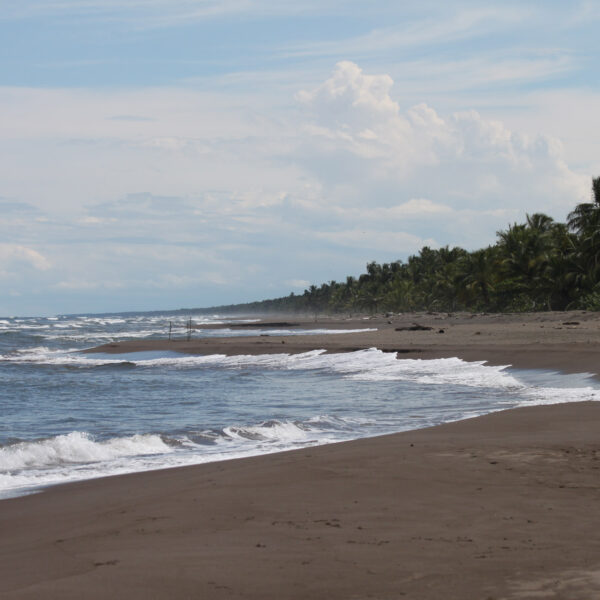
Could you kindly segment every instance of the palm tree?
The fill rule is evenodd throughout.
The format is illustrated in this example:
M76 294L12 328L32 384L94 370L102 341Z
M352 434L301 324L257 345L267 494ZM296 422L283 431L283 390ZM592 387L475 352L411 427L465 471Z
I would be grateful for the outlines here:
M545 269L554 248L554 235L557 227L561 227L550 217L540 213L527 215L525 224L514 224L505 231L498 232L499 241L497 247L501 256L501 264L504 275L504 279L502 287L505 294L512 295L525 294L530 297L534 305L537 297L536 284L538 279Z
M555 224L553 219L549 216L542 213L535 213L532 215L526 214L526 221L527 225L530 229L535 230L540 233L546 233L550 231Z
M592 178L592 202L578 204L574 210L568 216L568 227L580 235L588 233L592 230L597 230L600 223L600 177Z
M457 280L466 293L466 304L472 304L469 300L480 305L482 300L485 308L491 308L491 294L494 290L497 275L496 252L493 247L488 247L471 253L465 256L461 262Z
M584 266L588 276L588 282L590 289L599 281L600 271L600 177L592 178L592 202L578 204L574 210L568 215L568 227L579 236L579 259Z

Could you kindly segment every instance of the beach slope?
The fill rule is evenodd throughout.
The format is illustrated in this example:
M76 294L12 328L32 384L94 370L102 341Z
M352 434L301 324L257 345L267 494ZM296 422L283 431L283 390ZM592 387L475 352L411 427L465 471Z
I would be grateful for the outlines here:
M143 339L111 342L85 351L93 353L123 354L142 351L171 351L193 354L254 355L259 354L298 353L321 349L334 353L354 351L374 347L386 352L396 352L399 358L424 359L458 357L468 361L485 361L494 365L511 365L517 368L532 369L549 369L567 372L588 372L598 375L598 357L600 350L600 314L582 311L561 312L500 314L442 313L409 313L387 317L344 318L340 317L319 317L318 322L287 315L288 323L274 323L265 320L243 325L246 335L256 328L255 336L231 337L214 337L215 329L232 329L231 324L197 326L213 332L213 337L202 331L195 332L190 340L180 337L176 339Z
M265 456L162 471L127 475L55 487L40 494L0 501L0 597L8 599L153 598L340 599L393 598L482 600L524 598L583 599L600 598L600 403L580 403L516 409L428 429Z

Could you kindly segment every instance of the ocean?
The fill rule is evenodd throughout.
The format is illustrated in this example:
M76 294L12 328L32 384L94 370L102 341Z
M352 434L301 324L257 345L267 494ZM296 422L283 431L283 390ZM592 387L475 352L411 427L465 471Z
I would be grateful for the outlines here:
M244 328L202 329L202 325L257 322L250 319L191 314L185 316L151 313L0 319L0 498L28 494L53 484L131 472L179 466L275 452L425 427L519 406L600 399L600 385L588 374L566 375L548 371L526 371L451 358L435 360L408 360L374 349L332 355L318 349L299 355L276 354L257 356L188 355L174 352L143 352L118 355L79 353L83 350L108 342L130 339L163 339L168 336L169 320L174 324L173 335L185 336L185 322L190 316L197 327L192 336L292 335L327 332L322 330Z

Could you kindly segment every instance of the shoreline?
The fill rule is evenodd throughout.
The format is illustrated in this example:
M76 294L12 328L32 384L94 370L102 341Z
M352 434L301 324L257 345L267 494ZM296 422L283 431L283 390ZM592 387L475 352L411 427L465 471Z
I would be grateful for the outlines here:
M600 403L590 401L509 409L433 427L249 457L86 480L47 487L41 493L0 500L0 596L9 599L126 597L130 599L200 597L226 599L386 598L508 600L536 597L575 600L600 596L599 476L600 472ZM359 333L191 339L187 341L143 340L113 343L85 351L117 354L162 349L201 354L302 353L320 347L329 352L345 352L373 347L398 354L398 358L443 358L453 356L517 368L598 373L600 316L593 313L450 316L424 314L354 320L330 319L311 324L318 329L374 327L377 331ZM409 330L413 323L433 329Z
M255 326L261 333L255 336L221 337L199 337L202 329L213 330L229 328L228 324L206 327L198 326L190 341L161 339L113 342L85 350L86 353L122 354L141 351L172 351L192 354L255 355L259 354L300 353L322 348L330 353L355 351L374 347L386 352L397 352L398 358L429 359L457 357L469 361L485 361L492 365L508 365L522 369L546 369L570 373L589 373L600 379L600 313L581 311L556 313L474 314L420 313L364 318L321 317L318 321L284 316L275 323L279 327L284 318L287 326L292 328L349 330L373 328L377 331L328 334L292 335L269 334L274 318L270 316L244 327L245 332ZM426 328L422 330L410 330L415 324Z
M0 501L0 594L6 598L103 598L108 597L155 598L281 598L327 597L334 599L407 596L421 599L456 598L588 598L600 593L600 538L597 511L598 491L600 403L586 402L513 409L424 429L261 456L84 481L52 487L39 494Z

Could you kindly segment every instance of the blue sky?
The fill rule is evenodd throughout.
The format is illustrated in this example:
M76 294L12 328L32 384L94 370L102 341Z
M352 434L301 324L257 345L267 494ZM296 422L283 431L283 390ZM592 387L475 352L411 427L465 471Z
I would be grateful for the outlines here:
M589 198L591 177L600 174L599 2L390 2L221 0L0 0L0 315L159 309L241 302L302 291L305 286L360 273L367 262L403 259L423 246L459 245L472 249L493 243L496 231L539 210L563 220L575 203Z

